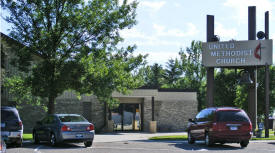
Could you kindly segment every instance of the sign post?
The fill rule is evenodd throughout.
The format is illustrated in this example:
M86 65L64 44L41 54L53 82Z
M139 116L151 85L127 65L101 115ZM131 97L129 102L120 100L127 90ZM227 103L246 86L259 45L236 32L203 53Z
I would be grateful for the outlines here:
M214 103L214 67L207 67L207 107L213 107ZM207 15L207 42L211 42L214 36L214 16L210 15Z
M265 67L265 133L265 137L268 137L268 126L269 104L269 65L272 65L273 61L272 62L273 41L269 39L269 27L268 12L265 13L265 32L259 32L258 35L259 39L265 37L265 40L256 40L256 7L251 5L248 9L248 40L244 41L229 41L219 42L219 40L215 39L214 30L214 16L210 15L207 15L207 42L202 44L202 64L206 67L207 71L207 107L211 107L214 106L214 92L213 94L214 86L214 68L232 68L239 69L237 68L245 69L245 71L249 73L252 79L253 83L248 85L248 114L250 118L252 123L253 132L255 135L255 131L257 123L257 67Z

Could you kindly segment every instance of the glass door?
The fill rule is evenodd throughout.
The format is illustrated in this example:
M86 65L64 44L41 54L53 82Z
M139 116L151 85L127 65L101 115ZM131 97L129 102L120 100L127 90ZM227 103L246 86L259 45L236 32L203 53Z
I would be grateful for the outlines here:
M117 131L141 131L141 115L140 111L141 107L140 104L132 104L122 103L124 104L120 104L120 106L116 109L112 110L112 119L114 122L114 130Z

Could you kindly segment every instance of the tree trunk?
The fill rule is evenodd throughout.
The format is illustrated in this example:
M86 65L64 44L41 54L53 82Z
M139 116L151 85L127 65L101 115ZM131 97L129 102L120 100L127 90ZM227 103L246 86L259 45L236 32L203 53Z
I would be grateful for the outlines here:
M55 110L55 97L51 96L49 96L48 109L48 114L54 114Z

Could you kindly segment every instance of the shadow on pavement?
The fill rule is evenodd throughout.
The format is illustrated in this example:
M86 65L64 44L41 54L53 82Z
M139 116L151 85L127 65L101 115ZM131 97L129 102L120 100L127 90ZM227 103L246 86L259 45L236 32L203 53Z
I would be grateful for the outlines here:
M45 149L63 149L61 150L68 149L73 149L86 148L83 143L65 143L57 144L56 146L52 146L47 142L42 142L38 144L34 144L34 143L30 141L31 142L23 142L23 146L19 148L21 148L35 149L39 147L39 148L44 150ZM17 148L19 147L12 146L9 146L8 149Z
M179 148L185 150L195 150L193 151L200 150L198 151L208 150L212 151L219 150L240 150L244 149L244 148L233 146L229 144L217 144L219 143L212 145L214 146L209 147L205 145L203 141L197 142L193 144L188 144L188 142L186 141L174 141L156 140L135 140L133 141L140 142L148 142L155 143L153 142L160 143L168 143L169 146L176 146L174 147Z
M28 148L35 149L38 145L35 144L30 141L26 142L23 142L22 147L18 147L16 146L11 144L7 146L7 149L18 148Z
M218 151L223 150L240 150L244 148L229 145L215 144L213 146L209 147L202 143L189 144L187 143L178 143L173 145L178 148L180 148L186 150L195 150L193 151L200 150L207 150L211 151L220 150Z

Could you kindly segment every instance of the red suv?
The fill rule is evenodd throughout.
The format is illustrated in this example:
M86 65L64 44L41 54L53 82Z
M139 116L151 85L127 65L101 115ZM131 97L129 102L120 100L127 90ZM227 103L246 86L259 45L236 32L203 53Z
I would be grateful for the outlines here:
M197 140L205 140L205 144L209 146L215 143L219 143L223 144L226 143L240 143L241 147L247 147L247 146L252 135L252 125L250 120L246 113L241 109L229 107L218 107L216 108L207 108L203 110L198 113L194 120L189 119L188 130L187 128L188 134L188 143L193 144Z

